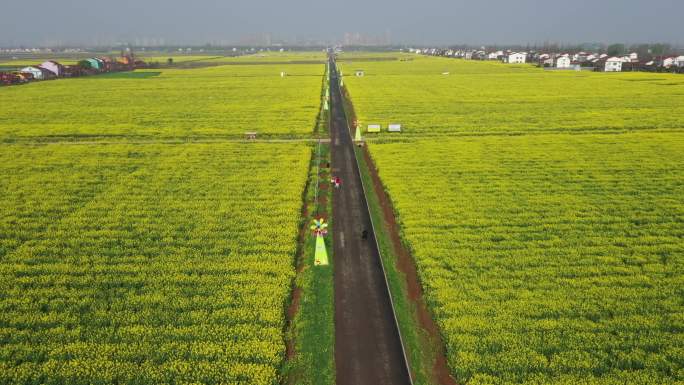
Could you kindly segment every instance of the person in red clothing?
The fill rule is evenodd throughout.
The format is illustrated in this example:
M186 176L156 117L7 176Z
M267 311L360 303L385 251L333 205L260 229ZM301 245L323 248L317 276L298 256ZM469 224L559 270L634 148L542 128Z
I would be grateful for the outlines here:
M335 187L336 188L340 188L341 186L341 179L339 177L335 177L335 183L334 181Z

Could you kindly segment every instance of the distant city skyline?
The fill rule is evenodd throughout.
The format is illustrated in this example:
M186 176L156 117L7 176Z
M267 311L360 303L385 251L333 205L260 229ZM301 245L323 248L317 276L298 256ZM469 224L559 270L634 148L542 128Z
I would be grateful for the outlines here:
M585 0L564 1L558 0L479 0L425 0L418 2L406 0L377 0L373 2L351 0L341 3L324 3L307 0L291 0L285 4L272 0L258 0L230 4L216 0L196 0L192 2L180 0L120 0L116 2L97 0L72 0L65 2L34 0L30 11L20 2L3 3L3 14L17 17L4 17L0 27L0 46L104 46L124 42L134 44L136 39L143 45L228 45L254 41L268 35L272 42L280 41L295 44L304 42L339 43L356 41L360 44L384 44L443 45L454 44L489 45L540 44L544 42L570 44L586 42L669 43L680 46L684 44L680 18L684 11L684 0L664 0L646 3L638 0L611 0L600 2Z

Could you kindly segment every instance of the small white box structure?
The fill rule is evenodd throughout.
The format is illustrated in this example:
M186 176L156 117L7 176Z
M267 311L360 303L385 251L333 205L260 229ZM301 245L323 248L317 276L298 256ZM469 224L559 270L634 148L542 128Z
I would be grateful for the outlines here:
M284 71L280 73L280 76L284 78L286 75L286 74Z
M377 124L371 124L373 125L368 125L367 132L372 133L379 133L381 130L381 126Z
M391 132L401 132L401 124L390 124L388 127L388 131Z

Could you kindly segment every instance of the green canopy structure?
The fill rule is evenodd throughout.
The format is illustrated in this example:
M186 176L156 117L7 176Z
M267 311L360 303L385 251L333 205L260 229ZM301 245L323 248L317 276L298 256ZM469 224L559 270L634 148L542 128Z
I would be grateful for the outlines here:
M327 251L325 243L323 236L316 236L315 259L315 265L320 266L326 266L329 264L328 259Z
M316 237L315 253L314 260L314 264L317 266L326 266L329 264L327 250L325 243L324 236L327 235L327 229L328 225L323 218L318 219L314 219L313 224L310 228L314 233Z

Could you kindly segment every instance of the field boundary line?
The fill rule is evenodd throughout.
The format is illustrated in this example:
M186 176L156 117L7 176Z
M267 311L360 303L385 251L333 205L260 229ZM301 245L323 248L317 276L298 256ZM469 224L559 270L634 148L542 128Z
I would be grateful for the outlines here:
M314 144L321 143L329 143L332 141L328 138L303 138L281 139L237 139L201 140L133 140L109 141L31 141L20 140L0 142L0 146L22 145L27 146L34 145L38 146L49 145L124 145L128 144L133 145L158 144L178 145L187 144L210 144L233 143L310 143Z

